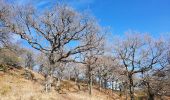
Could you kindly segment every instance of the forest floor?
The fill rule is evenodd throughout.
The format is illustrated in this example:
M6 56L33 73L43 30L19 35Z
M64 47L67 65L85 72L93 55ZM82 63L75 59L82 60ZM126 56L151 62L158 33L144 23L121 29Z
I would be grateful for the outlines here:
M103 90L99 91L99 88L96 86L93 87L91 97L88 93L88 90L86 85L82 83L81 85L80 83L80 91L75 83L75 82L66 80L62 81L62 84L64 85L61 85L62 89L59 93L53 88L51 92L47 93L44 90L44 78L41 74L31 71L34 75L35 76L34 80L28 80L24 78L23 73L25 72L24 69L21 68L21 69L12 68L6 72L0 71L0 100L125 100L125 98L119 96L119 93L115 92L110 91L112 90L107 90L101 89ZM164 100L170 100L168 98Z

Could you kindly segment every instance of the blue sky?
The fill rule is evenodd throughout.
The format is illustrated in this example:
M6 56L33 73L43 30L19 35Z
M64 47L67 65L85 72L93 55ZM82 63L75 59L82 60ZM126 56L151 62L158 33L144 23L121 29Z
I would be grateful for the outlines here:
M151 34L156 37L158 37L161 35L165 35L170 34L170 0L62 0L69 4L75 8L79 10L90 10L91 14L92 14L98 19L99 23L103 26L110 27L112 33L120 35L129 30L133 30L141 32L146 32ZM43 5L45 6L49 5L50 3L47 4L47 5ZM57 0L53 0L54 3Z
M58 1L66 3L70 5L74 8L82 11L87 10L94 16L95 16L101 25L106 27L110 27L111 32L116 35L121 35L125 32L129 30L132 30L142 32L146 32L151 34L154 36L158 37L163 34L163 35L167 35L170 34L170 0L33 0L35 1L30 0L33 4L37 6L38 8L43 10L45 8L56 4ZM28 0L8 0L11 1L15 1L20 4L26 3L30 1Z
M103 0L97 0L91 5L91 9L93 13L100 21L102 25L110 26L114 35L114 33L119 34L121 34L128 30L135 30L141 32L148 32L155 36L162 33L170 34L170 0L105 0L105 2L103 2Z
M167 37L170 38L170 0L8 0L8 1L19 4L25 4L29 2L33 3L39 10L42 10L46 8L50 7L54 5L58 2L63 2L71 6L77 10L82 11L86 11L86 10L96 17L100 24L101 25L105 27L110 27L110 32L111 30L112 35L117 35L124 36L124 33L130 30L136 31L144 33L149 33L153 36L157 38L161 36Z

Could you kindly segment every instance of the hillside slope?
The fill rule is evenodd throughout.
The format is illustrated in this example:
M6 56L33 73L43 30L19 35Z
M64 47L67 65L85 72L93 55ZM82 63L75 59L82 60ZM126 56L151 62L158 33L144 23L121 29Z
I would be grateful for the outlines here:
M53 88L52 92L48 93L45 93L43 90L43 83L44 77L41 75L37 73L33 72L35 77L36 81L28 80L25 79L22 74L24 73L24 70L22 69L15 69L14 67L14 69L7 71L9 72L4 72L0 71L0 100L120 100L115 98L119 98L120 97L116 94L113 94L109 95L103 92L98 91L96 88L93 88L93 92L92 90L93 95L91 96L89 96L86 87L81 86L82 90L78 91L77 87L74 82L68 81L63 81L64 83L69 84L69 87L63 87L62 92L60 93L56 92Z

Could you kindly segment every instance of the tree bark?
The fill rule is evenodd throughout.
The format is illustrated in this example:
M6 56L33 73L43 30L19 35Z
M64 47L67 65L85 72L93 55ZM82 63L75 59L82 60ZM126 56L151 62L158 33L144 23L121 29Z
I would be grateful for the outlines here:
M127 76L130 76L128 77L129 79L129 84L130 96L131 100L134 100L134 86L132 76L131 74Z
M77 84L77 80L78 80L76 75L74 82L75 80L75 84Z
M89 95L92 95L92 79L93 81L91 71L89 74L89 80L88 85L89 91Z
M125 100L129 99L128 98L128 94L127 90L128 84L126 81L124 84L123 82L124 92L125 96Z
M99 77L99 89L101 92L102 85L102 81L100 75Z
M104 79L104 87L106 90L107 86L107 79Z
M118 83L116 79L115 83L116 81L115 86L115 90L119 89L118 88L118 84L117 86Z
M50 92L51 91L51 87L53 80L53 79L52 75L47 75L46 78L46 80L45 84L46 82L45 86L45 90L46 92Z
M114 81L112 81L112 93L114 90Z
M51 90L51 88L53 80L53 73L55 64L54 57L53 53L51 53L49 57L49 60L50 64L48 72L45 78L46 78L46 80L45 84L46 82L45 86L45 90L46 92L50 92Z
M154 94L153 94L149 83L147 81L146 85L147 83L148 93L148 100L154 100Z

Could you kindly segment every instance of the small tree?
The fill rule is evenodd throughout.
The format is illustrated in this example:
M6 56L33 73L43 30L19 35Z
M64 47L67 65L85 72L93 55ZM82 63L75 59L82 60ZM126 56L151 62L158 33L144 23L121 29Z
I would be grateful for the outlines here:
M25 67L31 69L32 71L35 64L34 60L33 55L31 52L27 52L26 54L25 61Z
M86 74L88 82L88 85L89 95L93 94L92 93L92 87L93 81L93 77L95 73L94 72L96 62L99 56L103 54L104 50L103 52L104 48L104 38L102 35L99 39L96 35L93 34L91 35L90 35L87 37L86 37L89 42L89 44L95 44L95 48L92 49L88 51L83 53L82 55L83 57L82 62L86 67Z
M117 76L115 76L116 72L115 72L117 68L118 70L118 66L119 67L117 62L110 56L103 56L105 55L101 56L97 59L95 66L96 66L95 70L95 74L98 79L99 84L100 88L100 91L102 86L105 88L107 88L107 83L110 79L111 80ZM104 81L104 86L102 82L102 81Z

